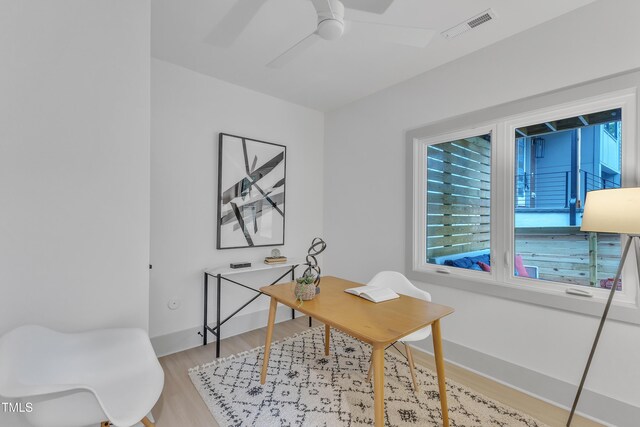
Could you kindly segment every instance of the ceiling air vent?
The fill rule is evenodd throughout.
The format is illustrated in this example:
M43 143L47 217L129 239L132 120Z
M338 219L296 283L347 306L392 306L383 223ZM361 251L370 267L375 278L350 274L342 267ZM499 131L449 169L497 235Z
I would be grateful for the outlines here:
M473 17L468 19L461 23L441 33L444 38L452 38L460 35L483 24L492 20L496 19L495 13L490 9L489 9Z

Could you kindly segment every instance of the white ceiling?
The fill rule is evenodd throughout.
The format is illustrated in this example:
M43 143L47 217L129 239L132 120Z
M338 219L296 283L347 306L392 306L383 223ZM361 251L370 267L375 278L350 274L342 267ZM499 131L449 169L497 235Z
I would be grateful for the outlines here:
M588 0L396 0L382 16L348 9L344 17L435 29L437 34L426 48L415 48L366 39L347 33L340 39L333 42L322 40L282 69L267 68L266 64L296 42L316 29L316 12L310 0L268 0L245 30L229 48L216 47L203 40L231 8L235 0L152 0L151 49L154 57L239 85L322 111L331 110L465 55L594 1ZM453 39L443 39L439 33L489 8L497 14L497 19Z

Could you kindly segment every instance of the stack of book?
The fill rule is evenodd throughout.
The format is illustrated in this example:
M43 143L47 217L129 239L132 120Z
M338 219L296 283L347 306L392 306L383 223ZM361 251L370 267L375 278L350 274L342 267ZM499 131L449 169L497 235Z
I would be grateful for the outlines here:
M283 256L280 256L276 257L265 257L265 261L264 259L265 264L276 264L283 263L287 262L287 258Z

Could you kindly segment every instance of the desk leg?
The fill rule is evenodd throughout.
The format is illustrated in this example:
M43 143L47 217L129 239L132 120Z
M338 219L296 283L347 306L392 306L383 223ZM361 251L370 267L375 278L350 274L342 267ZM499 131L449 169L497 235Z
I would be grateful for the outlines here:
M330 331L331 329L329 325L327 324L325 324L325 354L327 357L330 353Z
M272 297L271 299L268 322L265 343L263 365L261 375L261 384L265 383L267 373L269 358L270 349L277 308L277 300Z
M203 345L207 345L207 340L208 328L207 330L208 322L208 274L204 272L204 315L203 324L204 322L203 331Z
M379 345L374 347L372 356L373 360L374 380L374 423L375 427L383 427L385 423L384 414L384 359L385 345Z
M442 347L440 325L440 321L436 320L432 325L432 330L435 360L438 379L439 392L441 404L443 427L449 427L449 422L447 400L446 392L445 371Z

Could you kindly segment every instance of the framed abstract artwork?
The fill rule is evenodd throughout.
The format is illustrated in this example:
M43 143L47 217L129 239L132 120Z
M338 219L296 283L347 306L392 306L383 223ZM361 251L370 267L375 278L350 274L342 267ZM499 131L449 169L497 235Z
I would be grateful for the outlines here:
M223 249L283 245L285 229L286 147L278 144L222 133L219 136L217 231L217 249Z

